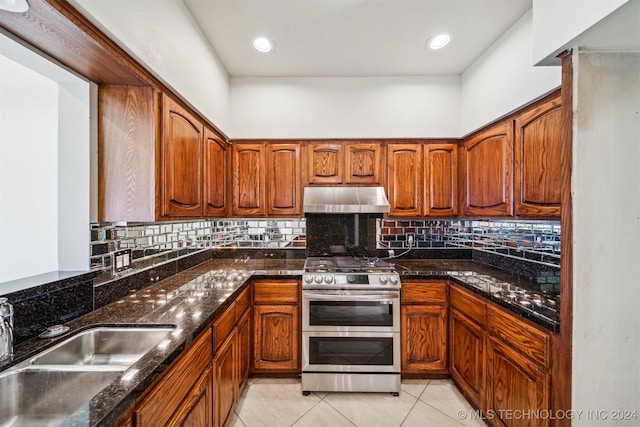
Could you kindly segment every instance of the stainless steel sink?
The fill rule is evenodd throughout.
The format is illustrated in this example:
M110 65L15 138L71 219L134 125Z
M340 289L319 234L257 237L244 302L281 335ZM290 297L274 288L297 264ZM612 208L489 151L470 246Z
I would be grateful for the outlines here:
M73 365L94 366L101 365L118 366L124 368L131 366L146 353L163 340L175 328L167 327L96 327L76 334L51 348L44 351L30 360L30 365Z
M88 402L91 398L116 379L121 372L116 370L106 371L90 371L44 370L33 368L25 368L17 370L11 370L0 373L0 426L29 426L33 427L58 425Z

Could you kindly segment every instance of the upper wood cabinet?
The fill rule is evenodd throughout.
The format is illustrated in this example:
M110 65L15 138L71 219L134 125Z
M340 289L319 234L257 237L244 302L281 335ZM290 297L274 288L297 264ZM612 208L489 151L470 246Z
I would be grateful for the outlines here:
M156 201L155 185L156 181L155 160L155 134L156 94L150 86L109 86L101 85L98 90L98 220L106 222L129 221L156 221L155 209Z
M267 214L277 216L286 216L295 215L299 216L301 213L301 188L300 179L301 173L300 144L269 144L267 147L266 159L267 169Z
M457 215L458 211L458 145L453 143L433 144L407 143L409 144L389 144L387 152L388 184L388 195L391 207L389 216L396 217L445 216Z
M425 215L432 216L450 216L458 214L458 144L430 144L424 146L425 190Z
M240 143L233 145L232 157L233 167L233 215L243 217L248 216L252 217L269 215L278 216L301 216L301 172L300 149L299 144L250 144Z
M266 161L265 158L265 148L264 144L239 144L233 146L232 152L233 172L233 196L232 211L234 216L264 216L266 212L265 185L265 177L264 170Z
M380 143L349 143L345 145L345 183L350 184L378 184L382 183L382 150Z
M162 197L161 206L163 216L202 216L203 209L202 172L202 145L204 130L203 124L197 118L167 96L163 96L162 106L161 171L161 193Z
M513 215L512 192L513 140L513 121L504 121L488 128L465 141L464 148L465 165L464 170L464 215Z
M307 181L308 185L347 184L381 185L383 181L383 156L382 145L378 142L312 142L307 145Z
M340 184L343 182L344 160L344 146L339 143L310 143L307 147L307 160L308 184Z
M227 213L226 205L227 195L227 181L226 174L228 169L227 165L228 161L227 152L228 145L220 136L205 127L204 154L204 216L225 216Z
M389 144L387 152L388 182L388 197L391 206L389 216L412 217L421 216L423 212L423 188L422 167L423 157L421 144Z
M515 210L517 215L533 215L560 216L561 176L561 98L559 96L532 109L527 110L515 118L515 147L514 151L515 159L514 178Z

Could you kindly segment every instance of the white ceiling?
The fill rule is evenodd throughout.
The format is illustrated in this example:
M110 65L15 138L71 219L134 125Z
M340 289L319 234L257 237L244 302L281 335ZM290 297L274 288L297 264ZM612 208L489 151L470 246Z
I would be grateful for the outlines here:
M388 76L461 74L470 65L531 7L532 0L183 0L188 9L231 77L254 77L275 76L298 77L321 76ZM425 45L430 36L443 31L453 33L453 42L441 51L430 51ZM275 41L275 51L269 54L261 54L252 49L252 38L257 35L266 35Z

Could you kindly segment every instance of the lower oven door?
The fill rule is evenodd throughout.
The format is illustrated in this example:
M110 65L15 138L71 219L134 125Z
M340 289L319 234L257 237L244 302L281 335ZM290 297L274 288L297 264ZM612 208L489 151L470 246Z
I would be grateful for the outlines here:
M303 343L302 372L373 372L400 373L400 334L388 332L375 333L367 332L303 332Z
M330 290L303 290L302 323L302 331L329 332L333 331L348 332L400 332L400 291Z

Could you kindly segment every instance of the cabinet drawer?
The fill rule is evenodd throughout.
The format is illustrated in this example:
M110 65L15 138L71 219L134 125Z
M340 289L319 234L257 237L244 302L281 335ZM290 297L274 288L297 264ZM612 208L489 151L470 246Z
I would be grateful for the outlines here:
M237 311L237 319L241 318L245 312L250 306L251 302L250 297L250 286L247 286L240 294L236 299Z
M455 285L450 287L450 301L452 306L469 318L476 322L481 326L485 326L486 322L487 309L487 305L485 301L460 288Z
M421 304L430 303L445 304L447 300L447 282L403 282L401 292L402 304Z
M206 369L212 358L212 341L211 328L201 334L181 357L168 368L168 372L159 380L135 411L136 426L140 427L165 425L202 373Z
M265 304L298 304L299 285L299 281L254 281L254 302L256 305Z
M235 300L222 314L218 316L214 322L214 352L217 352L217 350L235 326L237 318L236 305Z
M498 338L506 344L512 346L524 355L544 368L549 368L551 338L549 334L527 323L523 320L513 315L498 307L489 306L487 313L487 329L488 333Z

